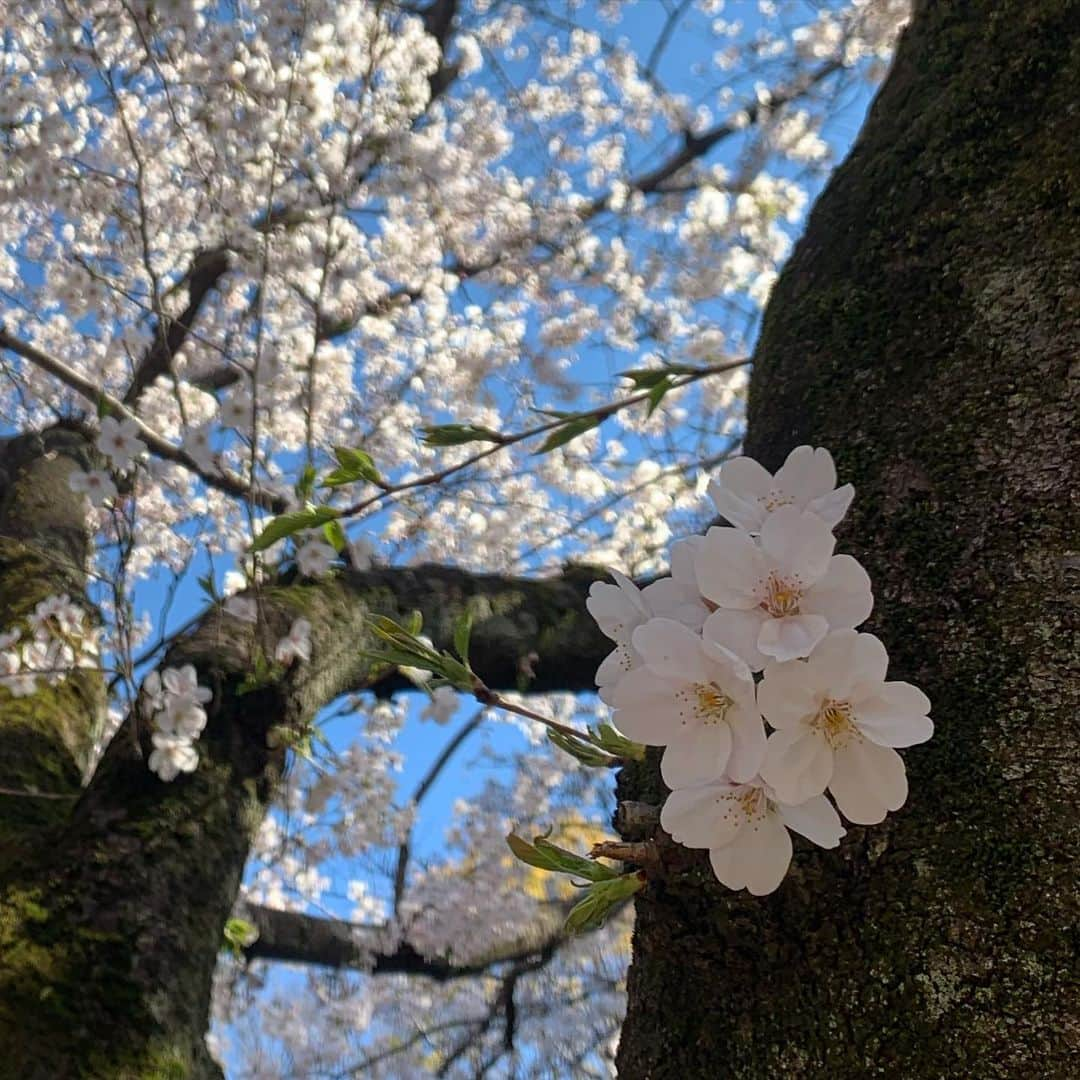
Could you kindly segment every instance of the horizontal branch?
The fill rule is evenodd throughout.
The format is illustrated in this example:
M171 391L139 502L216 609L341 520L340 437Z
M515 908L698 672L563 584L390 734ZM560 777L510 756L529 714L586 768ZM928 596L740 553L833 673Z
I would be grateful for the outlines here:
M286 501L280 497L253 487L240 477L225 471L213 472L201 468L187 452L170 442L147 425L131 408L59 359L12 335L0 324L0 349L7 349L31 363L77 393L95 408L105 405L111 415L130 420L137 426L140 437L149 451L157 457L179 464L201 478L207 485L235 497L249 499L258 507L276 513L283 513L288 507Z
M484 954L459 962L437 957L426 957L406 941L389 950L379 949L382 932L378 927L360 926L344 921L273 909L258 905L243 905L238 913L255 927L259 937L243 951L248 958L314 965L339 969L359 969L375 975L388 974L420 975L442 982L485 974L497 966L552 955L566 938L561 928L569 905L553 904L548 912L517 939L494 947Z

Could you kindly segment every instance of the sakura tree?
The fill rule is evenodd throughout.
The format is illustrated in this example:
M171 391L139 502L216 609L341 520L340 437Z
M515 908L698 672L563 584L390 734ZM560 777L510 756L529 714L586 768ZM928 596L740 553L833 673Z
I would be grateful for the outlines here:
M4 4L0 280L4 442L0 483L0 1033L21 1076L610 1076L625 1012L624 1076L690 1075L719 1068L716 1050L694 1033L711 1014L676 1004L684 945L713 974L729 953L724 911L761 927L801 896L810 914L833 882L863 881L902 825L906 778L896 751L930 737L926 689L956 714L938 670L913 655L903 603L922 613L929 586L908 585L869 540L875 518L922 489L922 466L876 465L877 441L801 394L792 349L818 356L839 316L804 315L813 332L764 326L747 437L745 391L762 312L809 204L856 125L909 11L897 0L803 2L466 0L48 2ZM912 49L978 32L928 15ZM873 366L879 339L831 340L839 373L857 346ZM740 1059L766 1072L779 1060L748 1037ZM741 942L769 983L778 952ZM818 226L803 251L856 230ZM789 829L830 851L793 849ZM1039 23L1039 49L1055 36L1050 15ZM637 907L635 974L625 974ZM884 663L897 640L900 677ZM806 1070L829 1057L805 1048Z

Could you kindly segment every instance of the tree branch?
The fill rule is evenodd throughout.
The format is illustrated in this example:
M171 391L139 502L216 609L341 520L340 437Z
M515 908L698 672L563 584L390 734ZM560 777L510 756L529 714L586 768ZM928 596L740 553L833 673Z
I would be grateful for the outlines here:
M529 962L541 958L550 959L565 940L561 927L569 905L553 904L546 917L516 940L492 948L487 952L460 962L437 957L426 957L405 941L389 952L379 948L381 932L379 927L359 926L343 921L272 909L259 905L241 905L239 914L255 926L260 936L244 950L248 958L315 965L339 969L356 968L374 974L403 974L420 975L442 982L484 974L499 964Z

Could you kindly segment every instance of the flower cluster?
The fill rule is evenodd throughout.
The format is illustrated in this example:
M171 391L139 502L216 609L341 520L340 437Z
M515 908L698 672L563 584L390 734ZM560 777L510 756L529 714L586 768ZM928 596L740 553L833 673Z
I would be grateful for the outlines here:
M149 673L142 686L142 713L154 726L152 737L153 748L147 764L164 781L171 781L181 772L193 772L198 766L198 754L194 745L208 721L204 706L212 697L212 691L198 684L197 672L192 664L181 667L170 667Z
M37 691L39 677L51 686L57 686L73 669L92 667L98 665L99 647L97 630L89 625L84 610L72 602L68 594L51 596L39 602L29 617L30 638L22 641L22 631L15 627L0 635L0 686L6 687L14 697L29 696Z
M777 889L792 860L791 829L824 848L836 847L844 831L836 808L855 825L877 824L903 804L908 793L904 764L895 749L929 740L933 730L926 695L906 682L886 682L887 652L878 638L855 630L871 613L873 599L868 575L853 557L834 554L833 528L844 516L854 493L850 484L837 488L833 461L827 450L797 447L774 476L748 457L726 463L708 489L718 511L730 524L674 545L671 575L641 589L616 571L616 585L594 584L586 605L615 648L596 673L601 697L615 708L615 723L627 737L665 748L660 768L671 793L661 812L661 824L677 842L708 850L715 876L727 886L761 895Z

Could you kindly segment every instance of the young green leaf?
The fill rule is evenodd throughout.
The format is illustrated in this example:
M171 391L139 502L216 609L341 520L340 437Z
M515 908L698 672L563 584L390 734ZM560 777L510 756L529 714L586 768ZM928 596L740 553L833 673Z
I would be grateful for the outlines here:
M611 767L619 764L618 759L583 740L571 737L560 732L550 729L546 732L548 739L557 747L570 755L583 764L592 767Z
M550 433L541 446L535 453L540 454L546 453L569 442L599 425L601 418L593 415L580 416L561 425Z
M343 551L347 545L347 538L343 528L337 519L326 522L323 526L322 531L328 543L339 553Z
M458 656L467 666L468 663L470 639L473 621L472 609L466 608L455 624L453 631L454 646Z
M501 443L505 438L499 433L484 426L469 424L443 424L422 427L423 440L428 446L443 447L467 444L474 442L486 442Z
M371 457L365 452L344 447L336 447L333 452L340 466L327 475L322 482L322 487L336 487L362 480L377 484L381 482L381 477Z
M252 551L264 550L280 540L303 530L317 528L339 516L339 511L329 506L311 506L303 510L287 512L272 519L255 539L252 545Z
M589 886L583 899L572 908L563 926L567 933L578 934L596 929L603 925L613 908L642 889L647 881L643 873L637 871L599 882Z
M594 882L610 880L619 876L615 871L605 865L560 847L539 836L531 843L512 832L507 838L507 842L515 856L520 860L541 869L567 874Z

